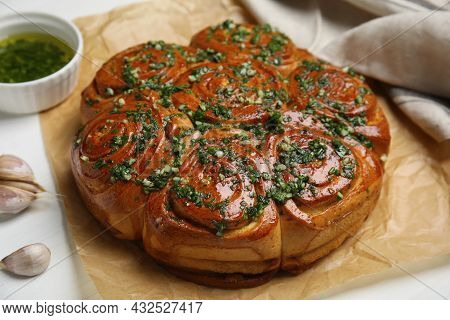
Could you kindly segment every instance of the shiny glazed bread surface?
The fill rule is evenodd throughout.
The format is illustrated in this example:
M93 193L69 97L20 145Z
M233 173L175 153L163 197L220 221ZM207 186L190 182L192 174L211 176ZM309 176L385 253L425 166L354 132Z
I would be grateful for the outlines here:
M118 238L143 241L145 249L155 260L180 277L202 284L227 288L251 287L267 282L279 269L297 274L339 246L348 237L357 231L375 205L380 192L383 170L381 159L385 159L390 140L388 124L375 96L362 77L350 70L337 68L296 47L289 38L267 25L239 24L228 20L218 25L206 28L193 36L190 47L184 47L159 41L138 45L117 54L105 63L82 94L81 110L83 126L76 138L72 151L72 170L81 195L91 213Z

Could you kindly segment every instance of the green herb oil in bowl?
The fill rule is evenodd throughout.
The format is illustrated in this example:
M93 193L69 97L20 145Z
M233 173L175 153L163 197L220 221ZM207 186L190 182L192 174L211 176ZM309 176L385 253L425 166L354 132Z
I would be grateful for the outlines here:
M12 35L0 41L0 83L17 83L30 81L42 78L54 73L64 67L74 56L74 51L66 44L62 41L48 34L36 33L28 33L24 34L18 34Z

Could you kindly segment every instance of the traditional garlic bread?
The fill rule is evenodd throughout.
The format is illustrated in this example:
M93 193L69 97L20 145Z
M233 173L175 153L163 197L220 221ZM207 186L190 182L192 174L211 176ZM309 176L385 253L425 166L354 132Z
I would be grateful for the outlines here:
M375 96L362 77L347 69L341 69L319 60L305 50L297 48L289 38L267 25L238 24L228 20L218 25L207 28L194 35L189 47L155 41L133 47L117 54L105 63L82 94L81 110L83 126L76 138L72 151L72 170L81 195L92 214L119 238L142 241L145 249L156 261L178 276L197 283L229 289L256 286L268 281L281 269L296 274L341 245L344 240L356 232L376 204L382 184L383 167L380 158L385 158L390 140L388 124Z

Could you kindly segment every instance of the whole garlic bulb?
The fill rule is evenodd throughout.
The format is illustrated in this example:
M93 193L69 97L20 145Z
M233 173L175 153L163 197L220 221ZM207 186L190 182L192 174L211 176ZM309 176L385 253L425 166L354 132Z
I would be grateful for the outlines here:
M12 253L1 260L0 267L14 274L24 276L29 276L29 277L38 275L42 273L47 269L50 262L51 254L50 250L45 245L40 243L36 243L24 247Z
M0 155L0 214L15 214L20 212L27 208L36 197L38 193L45 191L46 190L35 181L34 174L30 166L22 159L13 155Z

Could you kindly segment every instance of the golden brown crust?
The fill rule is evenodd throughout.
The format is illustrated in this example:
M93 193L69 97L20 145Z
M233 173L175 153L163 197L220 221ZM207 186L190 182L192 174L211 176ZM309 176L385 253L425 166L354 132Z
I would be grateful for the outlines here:
M207 273L175 268L167 265L162 265L168 270L179 278L202 285L207 286L225 289L233 289L250 288L262 285L270 281L274 277L278 270L276 269L267 272L254 275L255 274L229 273L231 274L217 273Z
M280 270L296 273L301 272L342 244L344 240L356 232L376 204L381 188L383 169L381 158L387 153L390 140L388 123L374 95L362 77L319 60L307 51L295 47L290 39L268 26L257 26L226 21L219 25L202 30L192 38L190 48L158 41L136 46L119 53L106 62L82 94L81 110L83 126L72 150L72 170L82 198L93 215L119 238L142 240L146 251L159 263L181 278L204 285L231 289L257 286L268 281Z

